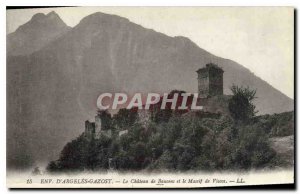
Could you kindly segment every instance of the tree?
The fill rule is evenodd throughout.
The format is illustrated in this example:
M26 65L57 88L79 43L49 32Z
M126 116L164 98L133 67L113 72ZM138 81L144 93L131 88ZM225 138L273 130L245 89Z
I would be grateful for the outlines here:
M256 111L255 110L255 104L254 106L253 101L256 97L255 98L256 92L256 90L252 90L248 87L238 86L234 85L230 88L233 94L232 98L229 101L229 110L232 117L237 121L247 122L248 120L254 116L255 116Z
M118 111L118 113L113 116L114 125L119 129L123 130L128 128L134 124L138 116L137 110L133 109L127 109L123 108Z
M51 172L53 172L59 169L61 171L79 171L84 170L84 169L87 165L88 151L89 145L89 141L85 138L83 134L77 138L66 144L60 154L59 160L57 161L50 162L46 169Z
M275 155L275 151L270 147L270 142L268 137L266 133L260 128L256 125L247 125L239 128L238 135L237 133L237 138L233 142L233 146L236 148L230 153L231 163L231 169L248 169L252 168L257 169L262 168L270 162Z

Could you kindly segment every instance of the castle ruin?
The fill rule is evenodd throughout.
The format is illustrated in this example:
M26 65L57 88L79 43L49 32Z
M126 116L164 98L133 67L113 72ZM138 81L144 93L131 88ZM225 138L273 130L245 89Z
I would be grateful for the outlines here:
M110 114L109 114L105 112L98 112L98 113L95 117L95 122L90 122L89 120L85 121L85 136L90 139L91 138L93 137L97 139L102 135L104 135L110 137L111 137L112 133L110 129L110 122L111 118Z
M218 96L223 95L223 76L224 70L217 65L212 63L208 63L205 67L201 68L196 71L198 75L198 100L201 99L200 102L204 105L210 107L207 103L210 99L210 97ZM111 125L110 127L111 121L111 116L108 112L104 111L99 111L95 118L95 122L85 121L85 136L88 138L99 138L102 134L108 137L112 137ZM144 126L148 123L151 116L150 112L145 110L138 110L138 114L140 121ZM124 130L119 133L119 136L128 133L128 130ZM210 110L210 111L215 112Z

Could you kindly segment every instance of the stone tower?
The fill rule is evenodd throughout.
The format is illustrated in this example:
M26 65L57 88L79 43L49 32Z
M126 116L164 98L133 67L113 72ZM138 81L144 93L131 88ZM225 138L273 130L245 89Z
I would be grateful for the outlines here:
M100 135L102 127L102 124L101 117L98 113L95 117L95 130L96 138Z
M86 137L88 137L90 139L94 136L95 132L95 123L93 122L89 122L88 120L86 121L85 122L85 133Z
M203 68L201 68L196 71L198 74L198 92L199 98L206 98L218 95L223 95L223 75L224 71L219 67L216 64L210 63Z
M102 135L100 134L106 134L107 136L111 136L111 114L109 112L105 111L98 111L97 115L95 117L95 137L98 138Z

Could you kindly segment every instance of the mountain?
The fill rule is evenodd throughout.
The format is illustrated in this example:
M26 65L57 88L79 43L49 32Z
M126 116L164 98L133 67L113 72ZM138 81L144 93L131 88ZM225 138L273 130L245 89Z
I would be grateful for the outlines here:
M22 152L27 161L47 161L57 158L64 144L82 132L84 128L84 121L92 118L96 111L96 100L100 93L107 92L124 92L131 94L138 92L169 92L174 89L190 92L197 92L197 75L195 71L207 63L216 63L224 69L224 94L230 94L230 86L234 83L238 85L247 85L258 90L256 104L259 114L276 113L293 110L293 100L283 94L241 65L233 61L215 56L201 48L186 37L171 37L133 23L127 19L118 16L101 13L95 13L84 18L75 27L49 42L44 42L40 50L24 56L7 56L7 136L8 164L16 165L20 162L14 157ZM20 36L28 37L27 31L20 30ZM18 53L26 53L26 47L20 47ZM20 148L27 148L28 153L24 153ZM41 16L34 16L32 20L36 17L45 17ZM8 44L13 44L9 40Z
M7 51L8 55L25 55L33 53L35 51L37 51L43 47L69 30L71 28L67 26L55 12L51 12L46 15L42 13L35 14L30 21L19 27L15 32L11 33L7 36Z

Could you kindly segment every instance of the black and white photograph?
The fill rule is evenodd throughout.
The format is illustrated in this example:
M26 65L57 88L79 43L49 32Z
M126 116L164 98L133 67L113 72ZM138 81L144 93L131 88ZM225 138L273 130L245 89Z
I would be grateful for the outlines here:
M137 7L107 6L49 7L11 7L6 7L6 184L8 188L146 188L154 189L183 188L207 188L255 186L266 185L270 187L283 184L293 188L295 183L295 79L295 8L286 6L244 7L155 7L145 6Z

